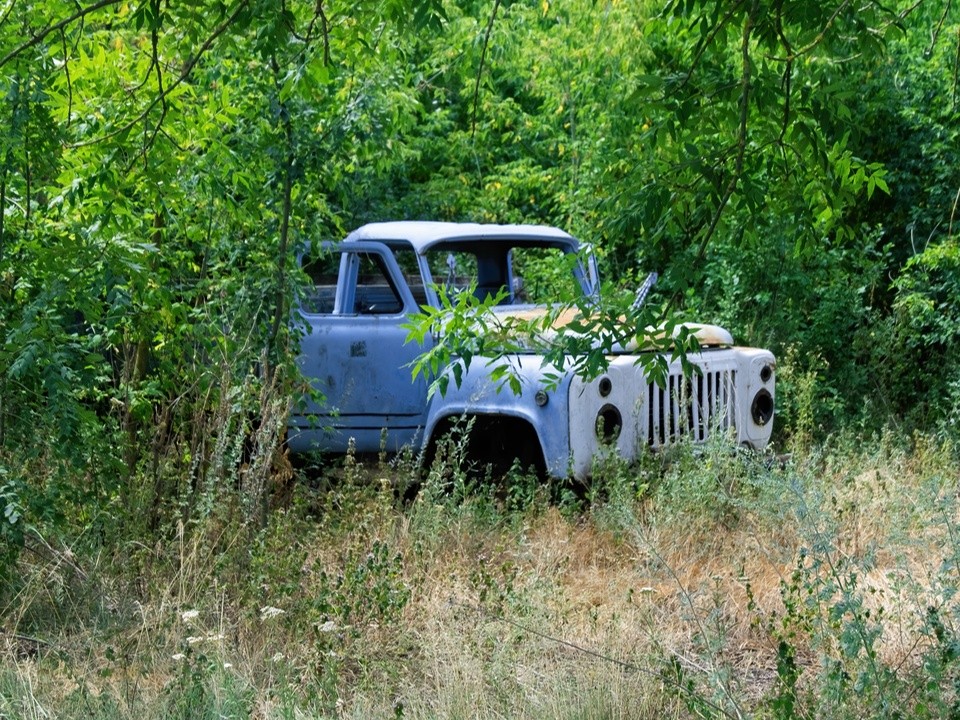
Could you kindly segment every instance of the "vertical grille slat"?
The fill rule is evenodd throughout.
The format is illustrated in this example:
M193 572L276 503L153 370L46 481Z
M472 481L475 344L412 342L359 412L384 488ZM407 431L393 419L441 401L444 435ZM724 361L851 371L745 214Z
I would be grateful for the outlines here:
M679 437L681 432L681 409L683 385L683 376L671 376L671 395L670 393L672 422L671 433L671 438Z
M718 416L720 408L720 389L716 373L709 373L710 381L710 388L709 401L711 408L711 426L715 426L718 422Z
M704 409L703 423L701 427L701 441L706 439L713 415L713 393L711 392L712 384L712 375L708 373L704 373L703 380L703 393L700 399L701 405Z
M711 400L711 408L712 424L715 426L722 422L720 415L722 407L722 385L720 381L719 373L710 373L712 389Z
M649 446L657 448L671 443L687 435L695 442L704 442L716 428L724 430L735 426L735 388L736 372L733 368L716 371L704 371L687 379L679 372L672 373L667 377L664 389L653 383L648 384L646 416L647 420L646 439Z
M695 391L692 400L692 407L696 414L696 423L693 432L694 439L698 441L702 439L702 429L709 422L708 415L708 409L703 401L706 396L706 378L698 375L693 377L692 380Z
M660 411L662 390L655 384L652 389L653 404L652 413L653 422L652 423L652 432L653 430L652 444L656 447L661 445L660 433L661 421L661 415Z

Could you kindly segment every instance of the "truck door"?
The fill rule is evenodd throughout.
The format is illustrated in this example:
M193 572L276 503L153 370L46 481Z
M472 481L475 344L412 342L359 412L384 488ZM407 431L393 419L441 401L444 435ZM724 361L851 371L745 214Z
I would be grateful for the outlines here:
M307 422L314 427L312 444L319 449L344 451L351 436L359 452L374 452L380 449L384 429L387 434L387 450L394 451L416 439L426 417L427 387L422 376L413 381L410 364L426 347L406 342L407 332L402 326L408 314L418 310L413 294L390 249L377 242L352 242L332 250L334 261L339 254L338 280L334 286L323 272L311 272L311 259L306 259L305 269L315 276L313 292L301 304L301 313L308 330L301 340L298 362L304 374L324 397L323 403L310 402L295 420L300 428ZM312 259L321 267L330 267L331 256Z

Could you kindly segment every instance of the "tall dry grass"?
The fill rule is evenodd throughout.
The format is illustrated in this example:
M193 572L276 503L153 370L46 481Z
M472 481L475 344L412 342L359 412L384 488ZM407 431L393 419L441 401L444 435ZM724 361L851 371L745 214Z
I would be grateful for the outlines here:
M241 519L237 498L210 498L229 507L180 522L160 538L104 540L97 554L80 555L64 545L21 556L21 589L1 611L0 718L252 717L565 718L945 716L956 709L960 674L955 593L960 559L957 507L958 461L952 444L919 438L906 445L886 435L866 443L843 439L783 461L764 455L738 454L721 443L702 449L681 448L630 468L611 463L597 476L590 500L549 500L563 495L516 479L517 492L471 484L458 465L439 470L412 503L403 503L394 490L407 484L411 468L350 459L329 471L302 470L290 497L266 516Z

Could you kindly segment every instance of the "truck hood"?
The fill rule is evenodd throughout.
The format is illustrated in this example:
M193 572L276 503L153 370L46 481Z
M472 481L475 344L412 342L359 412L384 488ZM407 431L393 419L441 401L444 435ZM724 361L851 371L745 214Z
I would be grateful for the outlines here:
M673 328L672 337L676 337L682 329L686 329L696 337L701 347L729 347L733 345L732 335L725 329L717 325L694 323L684 323ZM525 306L501 306L493 308L495 315L503 319L514 318L523 322L532 322L545 319L549 309L543 306L527 305ZM583 321L583 316L577 308L567 308L558 314L552 321L548 330L540 334L540 339L549 343L558 331L576 321ZM643 337L636 339L624 345L619 345L613 350L618 354L628 354L657 348L650 341L651 337L662 340L666 331L648 328ZM535 349L537 342L531 342L531 350Z

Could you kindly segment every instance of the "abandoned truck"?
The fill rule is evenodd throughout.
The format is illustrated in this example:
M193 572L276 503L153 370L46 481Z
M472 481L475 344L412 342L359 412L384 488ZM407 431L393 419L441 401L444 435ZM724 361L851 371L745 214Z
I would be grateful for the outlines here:
M351 442L357 452L396 451L407 444L425 450L464 418L471 419L470 450L495 460L516 459L552 476L588 476L596 453L612 446L625 458L634 459L644 446L657 449L685 436L698 443L717 431L731 434L739 445L760 449L769 442L774 414L775 358L766 350L733 346L732 335L717 326L692 325L701 349L687 357L697 372L685 375L678 360L670 363L664 385L651 382L637 362L637 350L621 350L598 378L587 380L569 371L546 389L544 359L535 349L509 359L522 380L523 393L500 392L489 363L474 359L458 386L450 382L445 393L428 393L428 378L412 377L411 364L437 340L427 335L422 344L408 341L407 317L426 305L440 307L440 291L498 295L500 302L491 309L499 317L546 312L546 303L599 296L596 262L569 234L553 227L403 221L368 224L354 231L339 245L305 251L300 263L312 282L298 308L305 326L298 363L324 401L304 401L291 412L287 439L292 452L320 451L345 452ZM572 270L558 277L556 268Z

